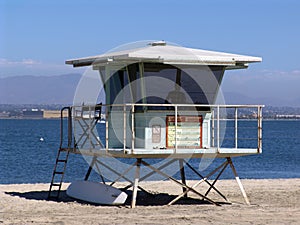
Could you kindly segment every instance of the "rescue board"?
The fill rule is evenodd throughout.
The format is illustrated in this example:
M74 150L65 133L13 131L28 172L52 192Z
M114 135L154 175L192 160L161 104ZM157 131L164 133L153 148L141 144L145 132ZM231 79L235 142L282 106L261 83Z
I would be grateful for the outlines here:
M71 197L77 199L92 203L107 205L119 205L124 204L127 198L127 194L124 192L116 188L102 183L89 181L76 181L71 183L67 189L66 194Z

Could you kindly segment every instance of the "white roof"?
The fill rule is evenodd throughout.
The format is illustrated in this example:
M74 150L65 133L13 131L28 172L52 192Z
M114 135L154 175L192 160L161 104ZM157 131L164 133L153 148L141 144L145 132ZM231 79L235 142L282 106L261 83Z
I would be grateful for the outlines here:
M75 67L114 62L124 62L128 63L133 62L156 62L168 64L189 65L218 65L227 66L227 69L244 68L248 66L248 63L261 62L263 58L250 56L227 53L222 52L210 51L198 49L188 48L177 46L169 45L164 42L154 42L145 47L125 50L121 51L106 53L105 54L75 59L67 60L65 64L70 64Z

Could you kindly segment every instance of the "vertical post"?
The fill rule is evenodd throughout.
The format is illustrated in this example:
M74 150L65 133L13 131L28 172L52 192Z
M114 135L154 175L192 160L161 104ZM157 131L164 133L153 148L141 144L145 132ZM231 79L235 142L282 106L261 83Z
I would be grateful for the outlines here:
M235 109L235 147L237 150L238 146L238 120L237 122L238 116L238 110L236 106Z
M125 154L126 146L126 105L124 105L123 108L123 148Z
M135 136L134 125L134 118L135 110L135 106L136 105L132 104L132 112L131 119L132 133L132 152L134 149Z
M95 164L97 157L95 156L93 156L91 163L89 166L88 170L85 176L84 180L87 181L93 168L93 167Z
M217 109L217 152L219 152L220 146L220 107L218 104Z
M132 197L131 208L135 208L136 204L137 191L138 187L139 179L140 175L140 171L141 161L143 161L139 158L140 159L137 159L136 165L136 169L134 182L133 189Z
M183 184L186 185L186 181L184 167L183 159L179 159L178 162L179 160L179 165L180 169L181 179ZM185 194L184 197L186 198L188 197L186 192L187 189L183 186L182 189Z
M214 119L215 121L214 115L215 111L213 108L212 113L212 118L211 116L212 125L212 131L211 129L212 135L212 147L215 147L215 124Z
M108 138L109 134L108 129L109 126L108 121L109 123L108 108L111 106L106 105L106 119L105 117L106 121L105 119L106 124L105 122L106 136L105 134L106 138L106 153L108 153L109 141L109 136Z
M93 147L92 140L92 120L91 109L91 105L88 105L88 117L89 115L88 122L88 134L89 146L91 152L92 145Z
M70 150L72 143L72 107L68 107L68 146L69 150Z
M260 106L258 106L258 114L257 112L258 116L257 114L258 118L258 153L261 153L262 149L262 107Z
M236 180L242 193L242 194L247 205L250 205L250 203L245 191L243 186L239 178L235 168L230 157L228 157L227 160L230 165L231 168L234 174Z
M175 154L177 151L177 118L178 120L177 111L177 105L175 105Z
M64 120L63 115L64 109L65 108L61 109L60 124L60 148L62 147L63 143L64 131L64 127L63 129L64 125L63 127Z

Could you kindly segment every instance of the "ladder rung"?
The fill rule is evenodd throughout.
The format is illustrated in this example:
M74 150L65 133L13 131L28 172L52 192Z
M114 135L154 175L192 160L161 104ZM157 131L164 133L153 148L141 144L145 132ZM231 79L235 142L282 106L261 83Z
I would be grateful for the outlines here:
M58 171L54 171L55 174L64 174L64 172Z
M54 183L52 184L50 185L52 186L61 186L61 184Z
M67 160L58 159L57 162L67 162Z

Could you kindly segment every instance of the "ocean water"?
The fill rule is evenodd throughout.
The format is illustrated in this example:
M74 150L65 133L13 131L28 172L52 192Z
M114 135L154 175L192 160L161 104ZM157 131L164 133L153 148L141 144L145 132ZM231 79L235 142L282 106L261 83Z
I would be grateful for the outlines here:
M0 184L21 183L50 183L60 138L60 120L31 120L11 119L9 120L0 120ZM263 123L263 154L233 158L234 163L240 177L245 179L280 178L300 178L300 120L265 120ZM71 154L68 163L64 181L69 182L74 180L83 179L88 167L88 165L82 156ZM220 179L226 179L233 178L232 172L228 168ZM196 178L193 173L186 170L186 175L188 179ZM222 159L215 159L211 167L222 162ZM92 173L91 179L100 179L96 173ZM199 161L191 159L190 164L196 165ZM39 141L42 136L45 141ZM207 173L203 171L204 176ZM179 178L179 174L175 175Z

